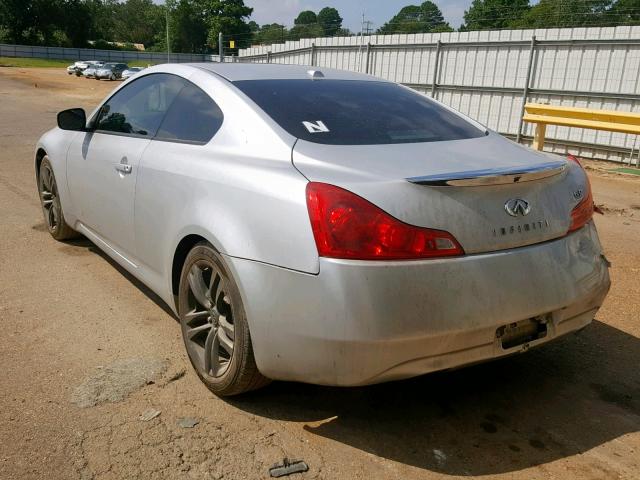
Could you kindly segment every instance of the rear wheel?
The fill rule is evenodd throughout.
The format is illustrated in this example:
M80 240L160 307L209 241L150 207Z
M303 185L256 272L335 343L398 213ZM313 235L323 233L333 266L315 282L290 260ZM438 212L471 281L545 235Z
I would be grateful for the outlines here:
M60 241L70 239L78 236L77 232L67 225L60 200L56 181L51 164L47 156L42 159L39 171L38 180L38 188L45 221L48 230L55 239Z
M183 266L179 287L178 308L184 343L190 360L199 377L212 392L222 396L236 395L259 388L270 382L260 374L255 362L248 325L239 291L220 254L209 243L203 242L196 245L189 253Z

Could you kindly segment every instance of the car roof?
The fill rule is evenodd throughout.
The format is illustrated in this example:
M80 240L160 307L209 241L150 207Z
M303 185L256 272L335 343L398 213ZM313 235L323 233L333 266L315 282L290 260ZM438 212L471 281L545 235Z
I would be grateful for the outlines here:
M230 81L255 80L306 79L310 79L313 72L321 72L325 79L348 80L375 81L385 81L369 75L348 71L329 68L300 65L272 64L238 63L229 63L207 62L205 63L193 63L189 65L218 75Z

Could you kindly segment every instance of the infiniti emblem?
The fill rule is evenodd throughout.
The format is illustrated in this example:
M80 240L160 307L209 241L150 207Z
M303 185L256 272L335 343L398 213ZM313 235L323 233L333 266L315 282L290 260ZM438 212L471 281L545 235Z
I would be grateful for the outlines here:
M523 199L511 199L506 202L504 206L505 210L509 215L514 217L521 216L525 216L529 214L531 209L529 202Z

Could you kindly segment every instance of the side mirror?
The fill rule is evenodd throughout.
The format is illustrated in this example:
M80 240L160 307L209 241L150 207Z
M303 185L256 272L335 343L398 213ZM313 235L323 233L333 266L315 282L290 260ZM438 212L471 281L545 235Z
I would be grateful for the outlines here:
M85 111L81 108L74 108L59 112L57 116L57 121L58 127L64 130L79 131L86 131L86 116Z

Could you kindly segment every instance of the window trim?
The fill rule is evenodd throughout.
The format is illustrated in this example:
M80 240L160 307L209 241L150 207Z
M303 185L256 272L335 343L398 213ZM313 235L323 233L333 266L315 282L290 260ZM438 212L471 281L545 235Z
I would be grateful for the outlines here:
M163 72L154 72L142 75L138 75L130 82L126 85L112 93L106 100L104 100L96 112L88 122L88 133L92 134L96 133L117 136L132 138L138 138L151 141L156 141L203 146L210 143L223 126L225 119L224 113L216 101L205 91L193 82L186 78L176 74ZM167 114L182 91L186 87L186 83L190 84L204 93L220 110L222 114L222 121L219 127L210 139L206 142L201 142L185 140L161 138L157 138L157 131L155 136L150 136L133 133L118 132L98 129L95 126L105 105L120 92L134 83L144 78L159 75L168 75L176 77L182 80L185 84L179 91L165 112L160 122L158 129L162 126Z

